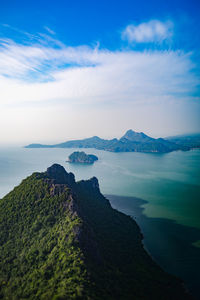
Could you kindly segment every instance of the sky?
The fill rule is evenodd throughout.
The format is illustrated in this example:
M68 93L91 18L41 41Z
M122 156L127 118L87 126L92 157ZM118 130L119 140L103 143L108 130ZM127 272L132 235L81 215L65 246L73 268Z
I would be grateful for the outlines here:
M22 145L35 142L46 143L54 143L97 135L104 138L120 137L129 129L145 133L153 137L161 137L200 132L200 37L199 33L200 23L200 2L195 0L185 1L174 0L162 1L97 0L47 1L0 0L0 144L17 144Z

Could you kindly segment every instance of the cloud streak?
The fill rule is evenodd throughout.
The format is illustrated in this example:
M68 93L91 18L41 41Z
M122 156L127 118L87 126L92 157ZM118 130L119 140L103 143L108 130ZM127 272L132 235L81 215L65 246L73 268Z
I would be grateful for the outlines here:
M59 41L44 37L31 44L20 44L10 40L1 40L0 49L0 94L1 104L17 103L24 102L56 100L67 101L92 102L110 102L114 101L117 103L142 101L140 102L157 101L155 100L164 101L174 98L178 99L187 97L195 91L198 81L192 71L194 66L191 59L191 55L180 51L111 51L88 46L68 47Z

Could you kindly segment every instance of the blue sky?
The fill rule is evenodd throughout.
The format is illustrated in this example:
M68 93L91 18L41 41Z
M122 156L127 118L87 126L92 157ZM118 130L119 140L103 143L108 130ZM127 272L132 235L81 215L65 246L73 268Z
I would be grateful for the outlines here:
M199 33L200 23L200 2L196 0L179 1L175 0L161 1L135 1L131 0L117 1L112 0L106 1L98 1L78 0L71 1L65 0L49 1L33 1L1 0L0 20L2 24L6 24L34 34L43 31L45 25L57 33L57 38L70 45L75 46L85 44L92 44L99 40L102 46L112 50L121 48L126 45L122 45L119 33L125 26L131 23L139 23L154 19L164 20L169 19L175 22L176 39L171 48L178 49L183 48L187 50L195 50L200 47L200 37ZM15 32L7 33L11 36L20 37Z
M13 141L21 143L38 141L51 142L94 135L109 137L122 135L124 130L131 128L138 131L144 131L153 136L161 136L200 131L199 77L200 63L200 5L199 1L62 1L0 1L0 108L1 114L0 127L5 129L1 134L3 143Z

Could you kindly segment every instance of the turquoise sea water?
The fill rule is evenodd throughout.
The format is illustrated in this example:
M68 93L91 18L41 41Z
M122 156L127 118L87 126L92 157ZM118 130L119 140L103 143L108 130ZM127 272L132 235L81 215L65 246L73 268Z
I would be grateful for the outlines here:
M73 165L65 162L68 156L75 149L36 149L11 148L7 149L0 149L0 198L7 193L24 178L35 171L44 171L47 167L56 162L62 164L67 170L74 173L77 180L82 179L86 179L96 175L99 180L102 193L126 196L132 196L144 199L148 201L144 206L144 213L150 217L161 217L174 220L181 224L200 228L200 151L196 150L184 152L179 151L166 154L123 153L113 153L91 149L84 149L88 153L94 153L99 157L99 161L92 165Z
M111 202L114 207L136 217L144 235L144 245L156 261L169 272L179 276L185 280L189 287L197 293L198 282L200 282L200 238L200 150L194 150L185 152L179 151L166 154L124 153L113 153L91 149L84 149L85 152L97 155L100 160L92 165L75 165L66 163L68 156L76 149L36 149L14 148L0 148L0 198L13 189L13 187L19 184L23 178L36 171L45 171L47 167L54 163L59 163L65 167L67 171L71 171L75 174L76 180L89 178L95 175L99 180L100 186L102 193L121 197L110 197ZM135 200L134 197L145 200L146 201Z

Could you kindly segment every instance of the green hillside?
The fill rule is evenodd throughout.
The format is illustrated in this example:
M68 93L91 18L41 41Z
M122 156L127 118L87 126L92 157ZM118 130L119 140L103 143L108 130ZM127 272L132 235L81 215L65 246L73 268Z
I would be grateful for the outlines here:
M0 201L0 298L9 300L20 299L88 299L92 300L113 299L156 299L163 300L192 299L185 292L181 282L177 279L167 274L158 267L144 250L142 244L142 236L138 227L133 219L113 209L110 204L100 192L97 179L93 178L86 181L75 182L73 173L67 173L63 167L55 164L42 173L34 173Z

